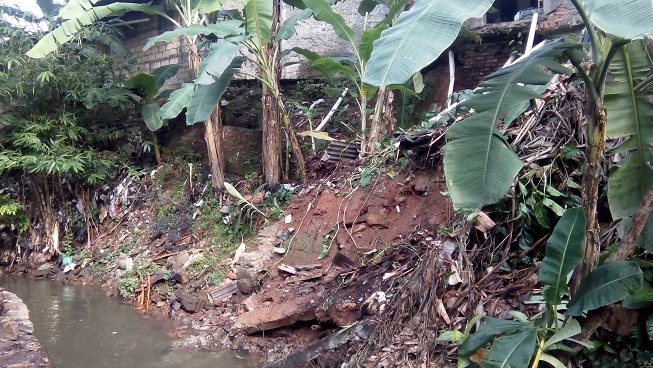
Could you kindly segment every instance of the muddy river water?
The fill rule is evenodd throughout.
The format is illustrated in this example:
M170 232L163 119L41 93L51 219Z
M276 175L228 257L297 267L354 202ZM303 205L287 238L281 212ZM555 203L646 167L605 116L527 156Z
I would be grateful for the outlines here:
M247 368L256 366L255 360L250 357L239 357L230 351L220 352L212 352L186 348L177 348L168 333L175 330L172 321L147 319L138 313L129 305L121 304L118 300L108 297L101 291L88 287L70 286L52 281L0 276L0 286L18 295L28 307L34 327L34 334L44 347L53 367L58 368L132 367L147 368L151 367L208 368Z

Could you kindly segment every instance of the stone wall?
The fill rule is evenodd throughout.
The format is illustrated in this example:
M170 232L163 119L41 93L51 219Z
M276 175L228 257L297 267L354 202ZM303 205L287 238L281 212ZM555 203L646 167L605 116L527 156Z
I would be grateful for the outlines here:
M29 318L29 311L21 299L14 294L0 289L0 367L7 368L44 368L49 366L48 359L42 354L42 347L33 334L33 326Z

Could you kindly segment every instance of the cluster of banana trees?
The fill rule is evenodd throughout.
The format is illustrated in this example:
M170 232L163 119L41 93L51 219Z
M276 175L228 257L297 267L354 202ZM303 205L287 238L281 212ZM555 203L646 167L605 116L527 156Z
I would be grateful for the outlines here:
M583 207L586 217L586 240L572 290L578 289L582 278L596 267L599 253L598 225L596 217L600 178L608 175L608 199L613 218L630 221L652 186L653 107L650 102L651 60L643 40L653 32L651 1L571 0L586 24L590 42L586 44L558 41L542 47L520 62L484 78L474 97L463 103L473 114L449 128L444 154L446 180L455 209L476 210L501 200L510 190L523 164L496 126L500 122L514 118L529 107L528 101L539 97L554 73L572 73L559 60L568 59L584 83L588 104L588 143L584 168ZM312 16L331 25L338 36L351 44L357 57L347 62L321 57L307 50L294 49L306 56L314 68L341 74L356 84L360 104L362 131L366 131L367 101L374 93L404 85L446 50L460 33L465 20L483 15L492 6L493 0L416 0L410 9L404 10L404 1L390 2L388 18L364 31L359 42L351 29L326 0L287 0L303 10L279 25L279 0L243 0L245 13L227 21L210 22L207 15L222 8L218 1L182 1L174 6L182 18L192 15L181 25L157 6L123 3L95 7L87 0L72 0L59 15L65 22L48 34L28 55L36 57L50 53L85 26L104 17L135 11L161 15L175 24L178 28L151 39L145 47L181 36L186 37L197 52L198 37L205 36L215 39L205 60L194 59L197 78L174 92L159 112L161 119L173 118L185 108L188 124L207 120L207 142L215 141L216 155L211 157L217 168L224 158L220 148L220 122L216 111L220 97L243 61L241 51L246 50L261 72L254 76L263 85L264 129L264 161L266 181L273 186L278 185L280 176L280 122L289 134L301 174L303 160L279 92L280 57L279 42L293 35L295 22ZM646 214L643 225L635 221L638 244L649 251L653 248L653 222ZM601 173L602 163L609 154L623 158L607 173ZM377 5L377 0L364 0L360 10L365 14ZM605 153L606 137L621 143Z
M96 1L82 0L72 0L58 13L59 26L45 35L27 55L36 58L43 57L57 50L62 44L72 41L86 27L104 18L119 16L127 12L140 12L161 16L172 24L174 29L151 39L144 46L144 50L159 42L168 42L183 37L189 47L189 67L194 71L196 78L192 83L187 83L171 94L168 103L161 107L154 101L141 104L141 110L149 128L155 130L161 127L163 120L174 118L185 108L187 124L205 122L205 138L209 155L214 191L224 191L224 153L222 147L222 128L218 103L226 88L246 59L238 54L247 49L251 61L259 67L260 72L253 76L263 84L264 123L263 158L266 181L272 187L279 186L281 157L280 123L283 123L290 135L292 146L300 171L300 176L304 179L303 158L279 94L280 63L279 42L295 34L292 24L312 14L304 12L282 25L278 24L280 1L244 0L244 14L237 14L233 19L218 21L215 15L222 7L222 1L171 1L164 4L165 8L149 4L122 3L118 2L102 6L93 6ZM199 52L200 42L208 39L218 40L209 45L209 54L202 60Z
M539 97L555 73L576 73L583 82L587 104L587 145L583 170L582 209L568 209L550 239L540 274L540 282L546 285L544 296L551 312L546 327L556 332L554 336L539 334L529 321L507 322L487 319L481 329L461 346L461 355L468 355L494 341L483 365L494 366L536 366L541 359L557 367L559 362L546 353L564 340L580 334L579 340L587 339L600 322L600 314L591 312L581 325L567 317L577 316L623 300L628 307L651 305L650 286L642 274L651 274L649 269L642 270L638 262L627 261L636 245L651 253L653 249L653 219L649 216L653 203L653 111L651 101L652 61L644 40L653 32L653 11L649 1L571 0L587 27L590 42L586 43L557 41L549 43L520 62L484 78L474 96L462 104L475 113L447 129L444 156L445 173L448 189L456 209L473 211L502 200L509 192L523 164L498 128L498 123L513 119L529 107L528 101ZM612 217L623 222L625 230L619 247L597 268L600 242L597 215L600 180L607 176L607 195ZM387 66L380 75L384 78L409 69L391 65L394 59L420 54L419 44L404 37L397 40L403 49L401 53L386 55ZM375 45L375 53L388 33L399 31L402 20L428 14L428 5L446 2L418 0L413 8L400 16L397 25L384 33ZM563 295L573 295L564 316L555 312ZM608 172L601 172L606 160L615 154L619 158ZM403 25L418 35L423 29L413 23ZM457 15L472 7L456 1ZM481 11L493 1L474 1ZM561 60L569 60L575 68L569 69L561 64ZM606 139L611 139L615 146L606 152ZM406 72L400 79L390 81L400 83L411 76ZM390 83L380 78L370 83L385 85ZM567 277L573 273L572 283L567 291Z

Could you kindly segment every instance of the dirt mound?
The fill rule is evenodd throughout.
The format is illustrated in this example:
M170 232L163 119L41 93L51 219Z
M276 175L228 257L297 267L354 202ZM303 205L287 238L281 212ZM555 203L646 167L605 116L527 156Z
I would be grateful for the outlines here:
M318 184L306 189L290 203L283 219L262 232L263 236L256 251L244 255L239 264L243 266L255 264L266 273L257 292L243 302L243 312L236 318L233 328L254 336L246 344L248 350L261 350L270 353L269 361L326 335L337 327L353 325L365 315L376 313L385 303L384 284L407 269L403 266L414 263L419 255L406 246L416 234L435 234L438 229L449 226L453 216L450 202L442 193L445 187L442 172L437 170L395 174L390 170L367 179L362 171L343 168ZM268 261L259 259L260 254L272 255ZM294 326L294 331L283 331L286 326Z

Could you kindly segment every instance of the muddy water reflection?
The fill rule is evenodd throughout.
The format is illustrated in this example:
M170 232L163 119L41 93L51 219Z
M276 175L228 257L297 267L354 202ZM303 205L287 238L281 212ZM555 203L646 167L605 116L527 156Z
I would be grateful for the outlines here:
M52 366L57 368L132 367L143 367L225 368L256 367L253 359L240 359L231 352L209 352L192 349L172 349L173 342L167 334L175 329L172 323L166 320L160 321L148 320L134 311L131 307L105 295L100 291L87 287L67 286L57 282L8 277L0 277L0 286L18 295L25 303L30 311L30 318L34 325L35 335L44 346L52 361Z

